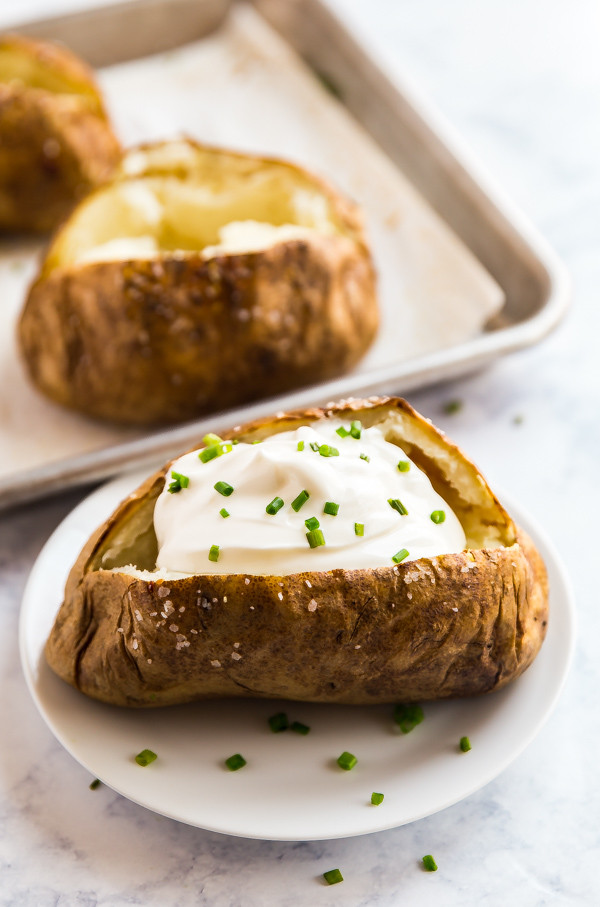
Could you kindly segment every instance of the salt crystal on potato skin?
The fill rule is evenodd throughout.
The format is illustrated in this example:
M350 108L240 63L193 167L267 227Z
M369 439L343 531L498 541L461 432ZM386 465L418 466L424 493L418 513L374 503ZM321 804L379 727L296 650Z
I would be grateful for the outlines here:
M162 607L163 580L149 580L153 551L143 551L135 532L148 543L153 504L164 483L165 468L135 491L90 539L71 572L62 605L45 650L50 665L59 676L94 698L120 705L147 707L211 698L242 696L359 704L436 699L476 694L498 689L522 673L534 659L544 639L548 616L548 593L545 567L530 538L512 522L474 465L436 429L400 398L383 398L288 414L239 428L229 436L249 441L322 418L360 419L365 426L376 424L424 471L464 525L469 550L372 569L309 572L280 576L208 575L169 579L169 601L180 614L179 630L190 645L177 647L163 622L134 621L136 608L144 617ZM107 552L120 547L122 558L137 553L141 572L102 562ZM231 660L235 640L243 644L244 658ZM134 627L139 649L132 646Z

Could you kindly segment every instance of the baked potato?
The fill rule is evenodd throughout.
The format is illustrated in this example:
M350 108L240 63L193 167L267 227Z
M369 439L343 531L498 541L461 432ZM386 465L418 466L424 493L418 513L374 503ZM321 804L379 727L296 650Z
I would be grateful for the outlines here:
M0 231L21 232L45 232L53 229L85 194L109 176L120 156L119 144L113 133L91 70L76 56L64 47L13 35L0 36Z
M126 154L114 179L84 200L56 236L25 304L19 328L23 355L34 384L51 399L97 418L128 424L172 423L337 376L351 368L371 344L378 322L373 269L357 207L309 173L291 164L207 148L187 140L143 147Z
M546 634L548 593L544 563L528 536L514 524L475 466L442 433L399 398L379 398L290 413L236 428L224 440L206 437L207 446L168 465L130 495L88 541L70 572L63 602L45 648L48 663L59 676L90 697L123 706L158 706L216 697L260 697L355 704L426 700L467 696L499 689L522 673L534 659ZM420 495L433 495L422 508L437 556L416 556L423 524L406 548L394 553L399 542L377 531L377 519L393 518L392 531L403 533L407 510L418 512ZM243 487L258 489L247 532L256 559L254 569L236 572L235 526L245 519ZM184 561L169 567L169 536L159 518L161 506L172 510L176 557L196 549L202 569L186 574ZM309 568L290 573L300 562L270 551L271 539L287 538L292 529ZM309 539L321 520L322 536L347 532L337 552ZM300 440L313 432L340 438L337 451ZM460 536L447 544L434 534L455 519ZM203 522L210 526L208 540L221 540L225 557L201 539ZM234 487L214 478L230 478L237 462L243 466ZM403 483L412 472L418 485L416 496ZM363 521L352 524L354 502L358 501ZM187 498L194 485L207 500ZM312 495L311 504L297 507L299 500ZM354 479L361 468L365 489ZM280 498L270 496L289 482ZM280 571L264 568L279 561ZM399 497L386 500L386 488ZM363 451L375 443L370 459ZM264 546L254 543L266 533ZM293 502L294 488L303 490ZM346 566L372 562L375 566Z

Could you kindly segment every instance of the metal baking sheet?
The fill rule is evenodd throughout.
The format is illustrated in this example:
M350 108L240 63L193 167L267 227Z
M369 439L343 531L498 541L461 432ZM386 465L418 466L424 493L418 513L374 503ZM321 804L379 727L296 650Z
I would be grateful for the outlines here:
M104 426L57 408L27 385L14 345L14 325L27 285L36 268L37 244L7 243L0 253L0 283L11 323L0 334L0 507L108 476L127 467L154 463L192 445L204 433L275 411L354 395L407 391L481 366L496 356L538 341L557 323L565 307L568 292L564 270L542 239L488 186L438 118L387 78L370 55L320 0L258 0L231 5L225 0L176 0L177 16L170 0L139 0L29 24L22 31L63 41L94 63L118 132L125 144L187 133L210 143L292 158L331 178L362 204L379 274L382 327L378 340L357 370L338 380L209 417L175 429L150 433Z

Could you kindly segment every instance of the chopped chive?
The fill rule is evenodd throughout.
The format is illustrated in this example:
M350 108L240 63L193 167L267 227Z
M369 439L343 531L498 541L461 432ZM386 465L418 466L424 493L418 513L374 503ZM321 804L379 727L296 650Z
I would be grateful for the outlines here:
M308 490L302 490L294 500L291 504L292 508L297 513L310 497Z
M394 706L394 720L399 726L403 734L408 733L424 720L424 713L422 707L417 704L406 704Z
M404 560L409 556L409 551L404 548L399 551L392 557L392 561L397 564L401 563Z
M319 446L317 442L310 442L309 446L314 452L318 452L319 450Z
M233 442L227 441L223 441L215 435L208 435L204 437L205 444L208 439L215 439L197 454L199 458L204 464L209 461L224 454L231 452L233 446Z
M309 531L306 535L309 545L311 549L325 545L325 541L323 533L321 529L314 529Z
M358 536L364 536L364 524L355 522L354 527L355 535Z
M289 720L287 714L284 712L280 712L269 717L268 722L270 728L272 732L276 733L284 731L289 728Z
M340 426L340 427L336 429L336 433L342 438L348 437L350 435L350 431L345 428L344 426Z
M407 510L399 499L388 499L389 505L401 515L407 515L408 511Z
M302 439L301 441L299 441L297 445L297 450L299 451L303 451L304 449L305 443Z
M157 759L157 755L152 751L148 749L144 749L134 757L137 764L144 767L148 765Z
M323 511L324 513L335 516L339 513L339 504L329 501L325 503Z
M233 440L232 438L231 444L234 446L239 444L240 443L239 439L235 438Z
M341 882L344 880L342 875L339 869L334 869L323 873L323 877L328 884L331 885Z
M266 507L266 513L271 515L275 515L284 505L284 500L280 497L275 497Z
M213 433L209 433L203 437L203 444L207 447L218 445L223 443L223 439L217 435Z
M290 730L302 735L307 735L310 731L310 727L298 721L294 721L290 726Z
M397 465L398 470L401 472L408 472L410 469L410 462L406 460L400 460Z
M360 421L356 420L352 421L350 431L351 436L356 439L360 439L361 437L362 426Z
M96 778L90 783L89 788L91 790L95 790L100 786L102 782L101 783L100 779Z
M377 806L383 802L384 798L384 794L382 793L373 792L371 795L371 804Z
M252 441L252 445L256 445L257 444L262 443L261 439L256 439Z
M267 721L272 732L276 733L284 731L289 728L289 723L287 713L281 712L270 717Z
M212 545L209 551L208 555L208 559L213 562L218 562L220 554L220 546L216 545Z
M225 760L225 764L230 771L236 771L244 767L247 763L241 754L238 753L231 756Z
M172 470L171 475L173 480L168 487L168 491L171 493L175 493L179 492L183 488L187 488L189 485L189 477L186 476Z
M438 870L438 867L432 855L427 855L422 858L423 865L426 871L430 872Z
M225 518L229 517L230 515L230 513L224 508L222 508L219 512L222 517Z
M360 456L361 459L367 462L370 462L370 457L364 453L361 453Z
M443 406L443 412L449 415L459 412L462 408L463 404L461 400L457 399L453 399L446 402Z
M200 451L198 455L199 459L204 463L205 463L217 457L218 455L218 450L216 446L210 446L212 447L207 447Z
M319 445L318 451L321 456L326 457L330 457L339 456L339 450L336 448L327 444Z
M233 493L234 489L229 483L223 481L219 481L214 485L214 489L219 493L224 496L229 496Z
M356 756L346 751L345 751L337 758L337 763L343 770L348 771L354 768L358 761Z
M305 525L308 530L311 531L319 528L320 524L318 519L316 517L312 517L305 520Z
M471 745L470 740L468 736L464 736L460 738L459 744L461 752L467 752L471 750Z
M430 519L436 524L440 524L444 522L446 517L445 512L441 510L431 512Z

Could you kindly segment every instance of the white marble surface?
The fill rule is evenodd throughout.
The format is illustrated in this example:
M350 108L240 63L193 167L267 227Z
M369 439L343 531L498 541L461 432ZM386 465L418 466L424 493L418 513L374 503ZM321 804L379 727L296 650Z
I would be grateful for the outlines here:
M600 624L593 584L600 506L598 483L600 360L598 355L600 262L600 57L597 50L600 10L595 0L537 2L533 0L454 0L404 0L337 0L394 65L404 67L456 125L491 172L537 224L569 264L574 283L574 306L562 327L541 346L502 361L489 370L449 386L411 395L413 403L442 426L480 463L489 478L509 490L546 526L569 567L577 598L580 626L575 664L558 707L538 737L508 770L477 794L439 814L400 829L365 837L331 842L283 844L228 838L187 827L145 811L104 788L88 791L89 776L56 743L35 710L22 678L17 649L19 602L28 571L47 536L82 495L77 493L0 517L0 703L0 903L22 907L117 905L293 905L297 904L392 905L596 905L600 903L600 789L597 766L600 743L597 640ZM340 886L322 887L318 874L339 865L347 879ZM434 875L420 871L419 858L433 852L440 868ZM460 414L443 415L443 402L458 397L464 404Z

